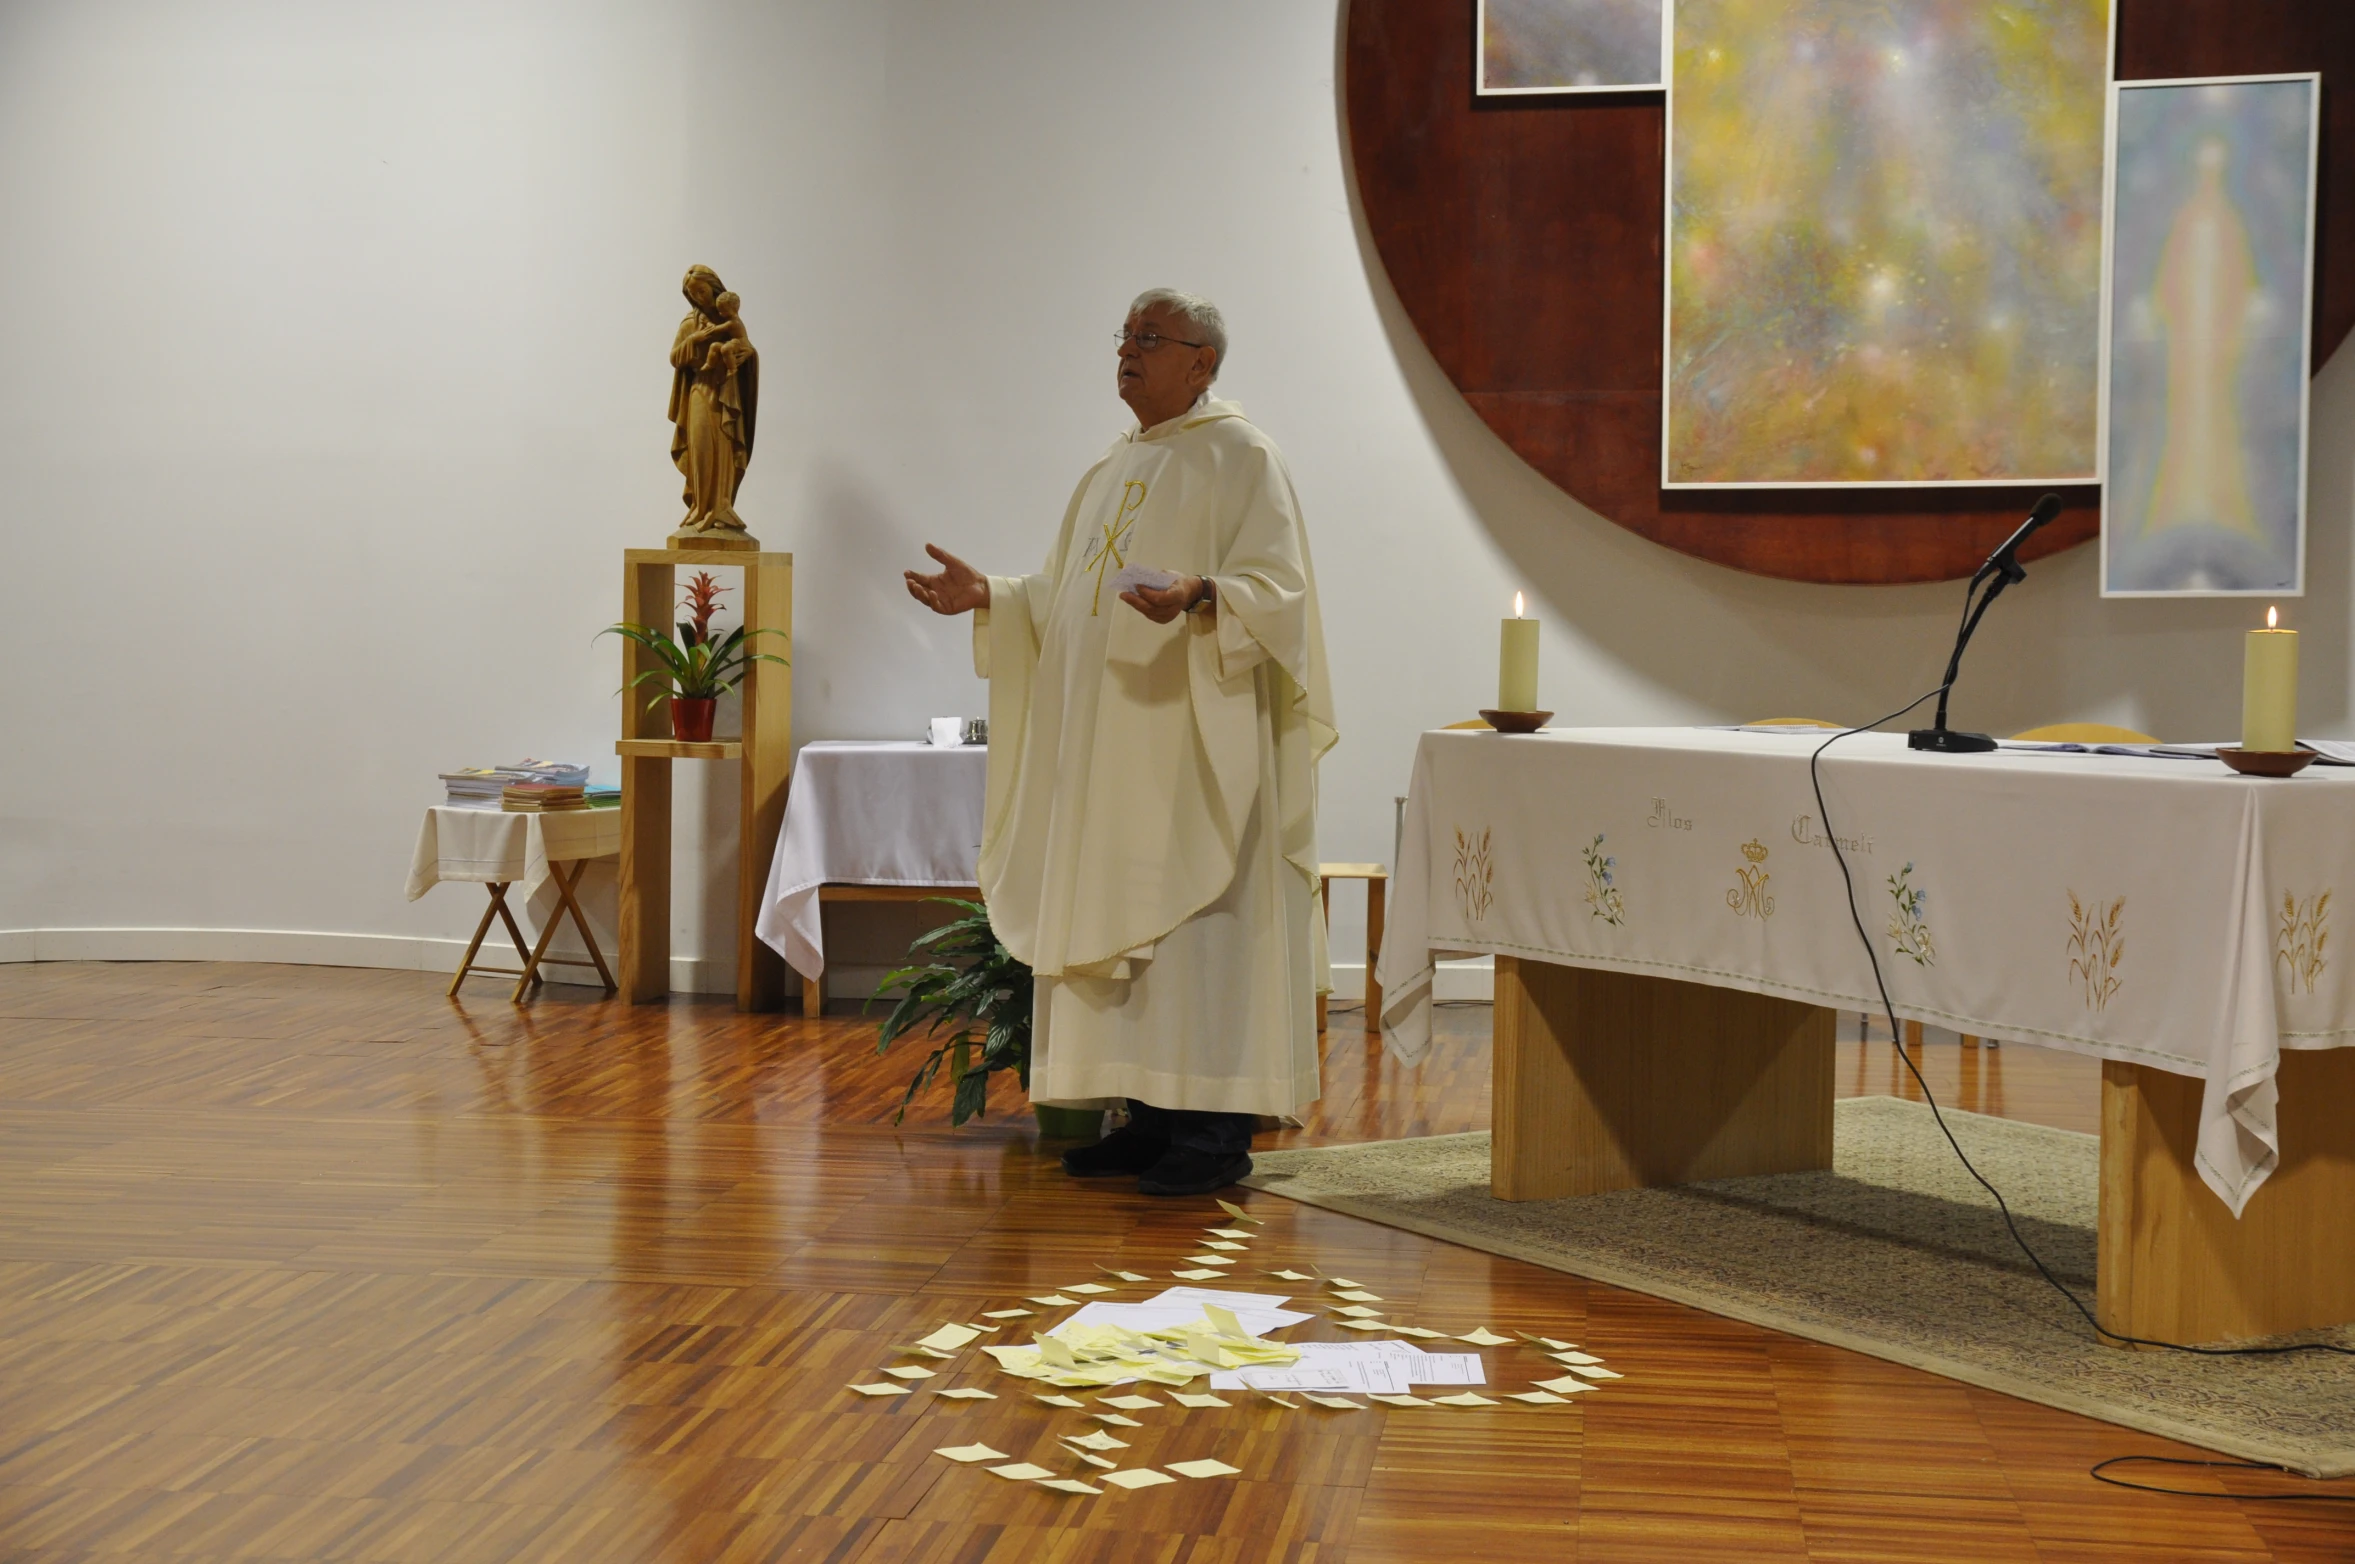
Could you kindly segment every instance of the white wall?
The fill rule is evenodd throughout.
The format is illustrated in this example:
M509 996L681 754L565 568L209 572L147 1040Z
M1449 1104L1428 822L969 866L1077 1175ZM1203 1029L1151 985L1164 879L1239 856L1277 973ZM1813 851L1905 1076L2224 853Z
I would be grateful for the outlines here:
M1217 296L1236 337L1223 387L1284 445L1312 520L1345 742L1325 767L1325 855L1383 859L1417 731L1467 714L1493 693L1495 616L1526 585L1546 620L1544 697L1569 723L1676 722L1799 713L1861 720L1935 680L1959 588L1828 588L1758 580L1664 552L1583 511L1501 448L1434 370L1365 245L1343 168L1331 5L1205 0L1177 12L1131 0L755 4L285 4L157 1L0 7L0 630L8 656L0 782L0 929L292 930L375 936L379 954L466 933L478 903L455 891L401 901L410 843L435 770L531 754L591 758L610 777L618 651L590 635L617 615L617 549L657 543L679 509L662 413L680 270L702 260L738 290L764 365L760 443L740 504L766 545L797 555L797 737L910 735L926 715L982 709L960 630L916 611L895 580L927 537L1005 570L1037 559L1076 475L1121 424L1108 335L1134 291L1164 282ZM2090 548L2041 565L1992 617L1955 700L1958 722L1999 731L2064 717L2112 720L2186 738L2234 731L2242 604L2101 603ZM2347 732L2355 386L2342 359L2318 381L2306 683L2307 732ZM681 951L725 951L725 847L681 900ZM712 785L713 815L681 831L725 844L729 804ZM1356 898L1340 896L1336 951L1353 948Z

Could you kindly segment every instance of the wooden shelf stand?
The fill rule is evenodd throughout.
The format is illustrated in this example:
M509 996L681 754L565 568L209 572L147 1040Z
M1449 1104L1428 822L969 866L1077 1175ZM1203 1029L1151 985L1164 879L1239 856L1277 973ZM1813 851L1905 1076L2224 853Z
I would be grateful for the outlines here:
M677 760L736 760L741 790L735 967L737 1007L745 1011L781 1010L787 990L786 967L755 935L760 899L784 814L791 755L792 669L756 661L741 686L743 737L699 744L672 740L665 706L647 707L643 690L625 696L620 742L623 827L619 877L620 988L626 1003L647 1003L667 997L670 979L672 766ZM744 578L737 603L748 630L776 630L753 640L753 649L791 657L792 555L741 549L625 549L623 576L623 619L637 624L667 628L679 621L677 572L681 569L741 569ZM657 665L651 653L625 641L624 683Z

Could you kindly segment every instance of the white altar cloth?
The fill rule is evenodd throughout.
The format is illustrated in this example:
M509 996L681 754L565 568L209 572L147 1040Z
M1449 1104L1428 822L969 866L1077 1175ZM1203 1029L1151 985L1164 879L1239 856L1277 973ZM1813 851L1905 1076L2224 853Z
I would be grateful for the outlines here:
M821 977L825 963L818 891L822 884L970 887L976 884L988 755L984 745L937 746L914 742L814 741L797 754L785 815L755 932L805 978Z
M2340 887L2355 887L2355 771L2316 765L2288 781L2239 777L2216 761L2026 752L1950 757L1912 752L1898 733L1844 738L1821 763L1825 797L1899 1018L2140 1063L2206 1081L2196 1166L2236 1215L2278 1162L2275 1074L2281 1049L2338 1047L2355 1040L2355 986L2328 935ZM1434 952L1502 953L1551 963L1642 972L1876 1013L1880 1008L1808 778L1808 756L1827 734L1690 729L1582 729L1518 737L1474 730L1425 733L1417 753L1381 959L1388 1047L1408 1064L1428 1051Z
M564 862L617 855L622 842L619 808L588 809L544 814L434 805L427 809L414 852L406 899L417 900L440 881L520 883L522 901L529 902L549 878L551 861Z

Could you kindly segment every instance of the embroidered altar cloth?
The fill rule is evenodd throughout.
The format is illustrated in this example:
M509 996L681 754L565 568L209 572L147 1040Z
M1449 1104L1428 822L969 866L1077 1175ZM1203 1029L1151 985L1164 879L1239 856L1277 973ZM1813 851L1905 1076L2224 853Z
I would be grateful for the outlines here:
M2013 750L1961 757L1912 752L1900 733L1843 738L1820 765L1828 822L1809 785L1809 756L1828 734L1653 728L1425 733L1418 748L1380 961L1388 1047L1408 1064L1428 1051L1434 956L1479 952L1657 975L1875 1013L1881 1009L1829 842L1835 830L1898 1017L2152 1066L2205 1081L2196 1166L2236 1215L2278 1162L2275 1076L2281 1051L2355 1042L2355 986L2330 935L2340 886L2355 886L2355 770L2315 765L2292 779L2241 778L2215 760Z

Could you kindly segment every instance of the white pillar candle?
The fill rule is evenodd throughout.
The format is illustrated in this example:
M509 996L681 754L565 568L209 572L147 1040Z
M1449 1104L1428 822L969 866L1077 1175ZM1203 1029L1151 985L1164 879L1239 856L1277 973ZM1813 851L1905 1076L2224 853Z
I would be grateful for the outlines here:
M1497 710L1512 712L1537 711L1538 657L1538 620L1524 617L1524 596L1516 592L1514 616L1501 621L1500 674Z
M2277 610L2268 608L2267 628L2246 633L2244 660L2244 699L2242 748L2253 751L2288 752L2295 749L2298 648L2297 632L2277 627Z

